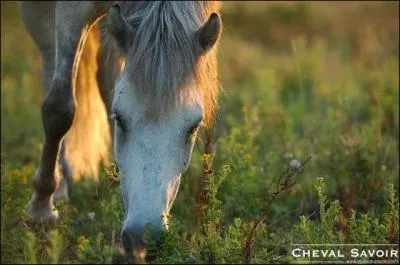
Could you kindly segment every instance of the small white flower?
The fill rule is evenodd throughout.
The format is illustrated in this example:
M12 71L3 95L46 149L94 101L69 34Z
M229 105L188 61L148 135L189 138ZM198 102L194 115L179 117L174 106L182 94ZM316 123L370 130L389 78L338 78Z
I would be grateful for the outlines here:
M292 159L289 164L291 166L289 167L295 168L296 168L296 169L301 167L301 163L297 160L296 159Z
M89 212L87 215L89 219L94 220L95 216L95 212Z
M293 154L289 152L285 153L283 157L286 159L289 159L293 158Z

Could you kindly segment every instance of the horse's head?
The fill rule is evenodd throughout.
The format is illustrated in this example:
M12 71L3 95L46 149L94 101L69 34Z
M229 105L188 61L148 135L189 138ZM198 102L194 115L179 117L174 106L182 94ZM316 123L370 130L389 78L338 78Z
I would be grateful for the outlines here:
M137 8L133 15L123 16L118 6L111 7L108 16L108 27L124 56L124 67L115 86L112 113L115 121L114 130L114 148L115 160L119 168L126 215L123 227L122 237L126 250L141 247L140 239L147 224L151 224L156 232L166 227L168 215L178 190L181 175L188 167L198 128L203 125L209 125L217 97L218 89L216 67L215 45L221 32L221 23L217 8L214 4L183 2L152 2Z

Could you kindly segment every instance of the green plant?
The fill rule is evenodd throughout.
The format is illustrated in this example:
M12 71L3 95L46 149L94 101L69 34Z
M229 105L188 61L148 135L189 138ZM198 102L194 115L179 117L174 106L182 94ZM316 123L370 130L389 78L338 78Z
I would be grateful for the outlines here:
M52 264L57 264L59 260L61 252L63 248L63 241L61 236L58 230L51 230L49 233L48 239L49 241L49 245L46 249L47 251L47 255L48 255L50 259L49 262Z
M25 235L23 241L25 246L24 249L25 250L24 253L25 258L24 262L27 263L35 264L37 263L36 254L37 249L36 244L36 238L34 234L30 231L26 231L24 235Z

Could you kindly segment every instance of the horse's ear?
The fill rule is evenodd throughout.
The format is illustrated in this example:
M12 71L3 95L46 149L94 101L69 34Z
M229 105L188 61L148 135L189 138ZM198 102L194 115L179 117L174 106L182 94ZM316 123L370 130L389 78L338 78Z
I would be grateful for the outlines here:
M132 28L123 17L121 13L120 6L117 4L115 4L110 7L107 17L107 22L109 31L116 41L119 47L125 54L126 52L129 44L132 37L133 32Z
M203 51L207 51L214 46L214 45L217 41L221 33L222 23L219 15L215 13L212 13L209 18L208 20L202 28L200 28L197 34L200 44L203 50Z

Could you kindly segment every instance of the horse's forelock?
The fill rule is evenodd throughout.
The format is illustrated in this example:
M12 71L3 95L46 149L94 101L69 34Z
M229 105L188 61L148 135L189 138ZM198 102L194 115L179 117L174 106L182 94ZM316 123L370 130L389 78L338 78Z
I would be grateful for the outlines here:
M210 125L215 107L219 88L217 77L216 52L214 48L205 54L201 54L199 44L194 34L208 19L212 12L219 13L220 5L216 2L156 1L137 4L135 12L126 18L135 28L133 46L126 56L127 64L127 71L131 71L131 81L141 97L148 105L151 113L155 116L187 100L196 98L200 93L204 100L204 112L206 123Z

